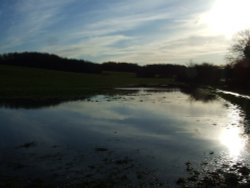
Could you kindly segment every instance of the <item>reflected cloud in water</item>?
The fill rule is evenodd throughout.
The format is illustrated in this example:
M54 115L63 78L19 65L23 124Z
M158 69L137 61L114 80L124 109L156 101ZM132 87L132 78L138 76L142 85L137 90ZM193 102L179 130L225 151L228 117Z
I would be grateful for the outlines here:
M76 151L83 150L84 152L99 146L115 150L119 155L124 153L129 154L143 163L157 169L159 173L169 177L178 176L183 173L182 168L187 160L192 160L200 163L204 158L204 152L210 156L220 156L224 159L228 160L235 159L236 161L244 159L244 153L248 145L248 138L243 127L245 118L245 112L237 106L220 98L213 99L210 97L197 97L197 91L184 94L177 90L153 91L148 91L144 89L121 95L96 95L86 99L77 101L64 103L53 107L32 110L22 109L18 109L0 108L0 149L9 148L14 148L19 145L33 141L47 145L56 145L68 147ZM196 100L190 101L190 96L195 96ZM133 151L141 151L139 155ZM212 150L215 155L209 155ZM247 155L245 159L250 159ZM203 94L208 92L202 91ZM201 98L200 102L196 101ZM39 144L35 147L39 148Z

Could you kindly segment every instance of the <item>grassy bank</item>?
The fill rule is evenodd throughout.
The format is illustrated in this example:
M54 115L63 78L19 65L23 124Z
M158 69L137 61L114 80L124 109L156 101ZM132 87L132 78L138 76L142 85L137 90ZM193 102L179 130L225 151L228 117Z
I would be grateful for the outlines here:
M172 80L161 78L137 78L134 73L129 73L105 72L101 74L94 74L72 73L68 72L56 71L22 67L12 66L0 65L0 98L56 98L79 97L87 95L87 94L99 91L106 91L116 87L146 86L156 86L169 84L173 84Z

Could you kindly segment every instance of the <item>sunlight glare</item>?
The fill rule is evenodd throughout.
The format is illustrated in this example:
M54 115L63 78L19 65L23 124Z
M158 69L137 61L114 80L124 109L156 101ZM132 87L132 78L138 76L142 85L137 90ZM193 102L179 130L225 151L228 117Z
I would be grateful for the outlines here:
M245 148L246 142L246 138L242 135L239 127L232 127L234 128L226 129L221 133L220 138L220 142L228 148L229 153L230 157L235 158L237 158L243 150Z
M233 36L232 35L239 31L246 29L250 27L250 20L249 22L250 14L249 8L250 6L250 1L248 0L216 0L211 10L205 14L204 18L203 18L210 31L216 34L221 34L225 36L225 37L229 39Z

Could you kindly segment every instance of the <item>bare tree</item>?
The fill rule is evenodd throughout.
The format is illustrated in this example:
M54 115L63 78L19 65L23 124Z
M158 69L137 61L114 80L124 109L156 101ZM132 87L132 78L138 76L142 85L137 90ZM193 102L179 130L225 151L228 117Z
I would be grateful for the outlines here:
M233 41L232 45L229 50L229 52L227 56L227 60L231 63L237 63L238 61L242 61L242 60L250 63L250 29L246 29L248 30L244 30L237 33L233 39Z

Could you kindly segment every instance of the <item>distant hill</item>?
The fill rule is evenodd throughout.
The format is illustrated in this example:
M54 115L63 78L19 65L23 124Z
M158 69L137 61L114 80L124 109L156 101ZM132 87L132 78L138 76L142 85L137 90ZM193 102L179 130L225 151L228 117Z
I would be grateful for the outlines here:
M58 70L70 72L87 73L101 73L102 69L100 64L93 63L88 61L82 60L63 58L53 54L34 52L24 52L22 53L11 53L0 55L0 64L9 65L25 66L26 67L41 68L45 69Z

